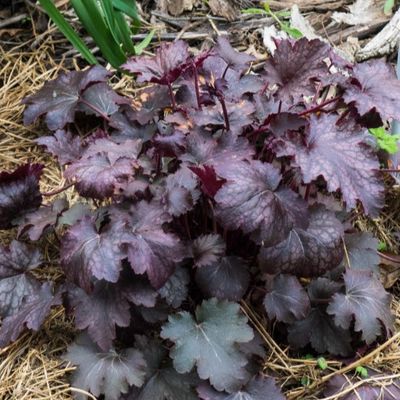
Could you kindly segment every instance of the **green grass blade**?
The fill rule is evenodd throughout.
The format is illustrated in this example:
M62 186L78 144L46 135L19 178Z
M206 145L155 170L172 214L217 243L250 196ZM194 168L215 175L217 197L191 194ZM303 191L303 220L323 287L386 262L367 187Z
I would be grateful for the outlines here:
M40 4L58 28L70 42L76 50L78 50L80 53L89 64L98 64L97 60L86 45L80 38L73 29L63 16L55 6L51 0L39 0Z
M143 51L150 43L155 33L155 30L153 30L146 35L146 36L139 44L135 45L135 54L140 55Z
M131 31L123 13L114 9L115 20L116 22L116 29L118 33L119 38L123 48L127 54L131 55L136 53L135 47L131 37Z
M100 49L103 55L113 67L117 68L126 61L126 57L121 48L119 43L115 41L114 37L106 23L101 11L98 7L96 0L70 0L81 22L92 37Z
M135 0L112 0L113 4L114 7L125 14L132 18L134 27L134 33L137 33L138 29L140 28L141 22L138 12Z

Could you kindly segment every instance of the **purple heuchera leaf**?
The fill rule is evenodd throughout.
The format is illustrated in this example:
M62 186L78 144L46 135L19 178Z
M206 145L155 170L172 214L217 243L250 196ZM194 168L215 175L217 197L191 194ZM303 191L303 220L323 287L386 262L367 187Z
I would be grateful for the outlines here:
M289 275L282 274L275 277L269 290L264 299L264 305L267 313L270 319L275 319L281 322L290 323L305 318L310 310L310 301L306 292L296 277Z
M255 110L254 104L246 100L241 100L240 102L230 103L226 103L228 117L231 131L234 135L240 135L245 127L250 125L253 121L251 117ZM203 126L224 127L226 124L222 107L218 102L218 104L202 108L202 110L193 111L191 115L195 126Z
M135 386L139 387L143 385L146 371L146 363L142 353L138 350L134 348L127 348L119 352L113 348L108 351L104 351L94 344L87 335L81 334L74 343L69 346L65 359L78 367L72 377L72 385L82 390L89 390L93 395L98 396L104 394L106 400L119 400L122 393L127 393L131 386Z
M33 241L39 240L47 228L56 226L58 219L64 211L68 209L69 205L67 200L63 198L55 200L53 203L42 207L37 210L30 213L25 216L19 225L18 236L25 234Z
M363 115L375 109L383 119L388 119L392 118L400 120L400 82L396 77L394 70L391 66L382 60L370 60L363 63L355 65L353 68L352 76L345 86L344 100L348 103L354 103L359 113Z
M33 294L27 297L22 305L17 312L5 318L2 321L0 332L0 348L4 347L11 342L16 340L25 327L34 331L38 331L53 306L61 304L61 293L57 292L53 295L53 283L46 282L39 287Z
M201 188L203 192L211 198L214 198L215 195L222 186L224 184L225 180L218 178L213 167L206 165L203 167L197 167L195 166L189 167L191 171L193 171L199 178L201 182Z
M240 312L240 308L238 304L211 299L203 301L202 305L197 307L194 319L190 313L183 312L170 316L167 323L163 327L161 333L162 338L171 340L175 344L170 353L175 369L180 373L186 373L191 371L196 365L198 374L201 379L209 379L212 385L218 390L234 390L239 380L244 378L247 374L244 368L247 363L246 357L235 348L238 343L249 342L254 336L253 331L247 324L247 319Z
M83 150L82 139L78 136L73 136L71 132L63 130L58 130L51 136L46 136L36 139L36 143L40 145L45 146L48 152L57 158L61 165L65 165L72 162L81 157Z
M374 277L369 272L349 269L344 273L345 290L345 294L338 293L334 295L333 300L326 311L335 317L335 324L347 330L354 319L354 331L362 333L362 339L368 344L372 343L383 334L387 337L393 329L393 317L390 310L390 305L391 297L385 290L378 278Z
M379 272L380 257L377 251L379 242L370 232L356 232L358 233L346 234L344 237L347 255L343 260L343 264L347 267L353 269L365 270L377 273Z
M226 249L226 245L224 241L220 235L216 234L211 234L207 235L202 235L197 238L193 241L192 248L192 254L194 261L194 265L197 267L202 267L206 266L213 265L219 262L222 257L225 253Z
M42 261L41 255L38 249L34 249L21 242L13 240L9 246L0 246L0 317L4 318L17 313L21 307L25 299L30 296L35 294L40 288L40 283L28 272L41 265Z
M100 117L105 116L110 116L118 111L120 105L125 104L129 105L130 103L129 99L119 95L107 84L103 82L99 82L92 85L84 91L81 100L79 110L83 111L87 114L93 114Z
M78 191L82 196L103 199L114 194L117 184L121 181L127 180L130 176L134 175L135 170L139 168L138 156L141 150L142 142L138 139L129 139L120 144L114 142L108 138L97 138L86 148L81 157L72 163L65 172L64 176L68 179L76 178L76 187Z
M312 304L315 304L310 311L305 319L294 322L289 328L288 340L291 345L296 348L301 348L310 344L318 353L322 354L326 352L336 355L348 356L352 354L351 341L351 336L349 330L344 329L336 325L333 319L326 311L326 304L332 297L336 293L341 290L342 285L325 278L318 278L310 283L308 290L308 294Z
M165 232L162 225L171 219L169 214L165 212L158 202L147 203L146 201L142 201L131 207L127 212L121 208L115 207L110 210L111 221L114 226L113 230L120 233L119 242L123 247L132 268L136 274L142 274L146 273L152 285L157 289L163 286L174 271L177 262L181 261L186 255L184 248L180 240L173 234Z
M226 37L219 36L214 51L217 55L223 59L227 65L226 68L231 68L239 72L241 72L249 67L249 64L253 61L255 61L255 57L249 55L245 53L236 51L231 45L229 41Z
M163 85L171 84L176 80L187 67L189 60L188 45L183 41L179 40L172 43L164 43L159 47L157 48L155 56L137 56L132 58L125 63L122 68L131 73L137 74L137 83L150 82L157 83Z
M322 114L320 117L312 116L310 120L310 132L303 138L298 135L292 135L292 138L285 139L282 147L278 151L279 156L289 155L294 157L295 165L300 167L304 182L309 183L321 176L325 179L329 191L334 192L340 189L347 207L349 210L356 207L356 203L359 199L367 213L375 216L383 204L383 184L377 173L379 169L379 163L376 155L365 143L367 131L359 127L346 125L342 127L336 125L337 119L335 115Z
M135 335L135 344L143 354L147 364L146 373L146 383L140 388L132 388L131 392L120 400L165 400L169 399L178 400L199 400L193 388L198 384L199 380L195 373L185 374L181 374L176 371L168 360L168 354L166 348L162 345L160 341L143 336Z
M312 95L315 91L314 84L310 81L319 79L328 74L328 67L324 60L330 56L331 48L328 44L317 39L309 41L305 37L296 41L290 40L277 41L277 48L273 56L266 61L265 68L266 79L271 87L275 83L278 87L276 96L281 101L291 104L298 101L304 96Z
M41 176L43 165L37 164L26 164L19 167L12 172L0 172L0 229L8 229L12 227L13 221L38 208L43 200L39 188L39 180Z
M161 297L165 299L166 303L174 308L179 308L186 299L188 294L188 285L190 281L190 276L187 270L183 267L178 267L175 271L169 278L165 285L158 290Z
M217 204L216 215L225 227L231 229L241 229L245 233L252 233L252 237L259 243L263 242L271 244L278 243L287 237L295 221L303 219L307 216L306 205L296 194L288 189L279 189L278 186L281 180L281 176L278 170L270 164L263 163L259 161L238 162L225 171L221 176L227 181L214 197Z
M62 238L60 253L61 265L68 279L87 291L91 291L91 286L94 278L101 279L111 282L117 282L121 268L121 261L126 257L126 253L121 249L121 233L117 226L108 226L100 232L96 226L96 222L95 217L85 216L70 228Z
M243 388L230 394L222 392L218 392L208 385L204 383L198 386L197 391L201 400L279 400L285 400L285 398L281 391L277 386L274 379L266 376L256 376Z
M89 335L92 339L103 351L107 351L111 349L113 340L116 336L116 326L125 327L129 326L131 318L129 302L125 296L123 291L119 290L119 287L103 281L98 281L94 286L92 293L88 294L83 290L78 287L69 290L68 296L69 304L73 311L75 318L75 324L76 328L82 330L87 329Z
M221 260L213 264L201 267L196 270L196 282L203 294L208 298L213 297L223 300L240 301L247 290L250 280L250 275L244 262L241 258L233 256L222 257Z
M49 129L52 130L62 129L67 123L74 122L75 113L82 93L89 85L98 82L105 82L110 74L105 68L98 66L94 66L84 71L74 71L67 73L62 73L55 79L46 83L40 91L24 99L22 103L28 105L24 113L24 124L31 124L40 116L46 114L45 120Z
M338 266L342 260L344 253L342 239L344 233L342 224L335 216L332 212L327 211L322 207L318 207L311 212L308 228L305 229L294 227L283 241L271 247L262 246L259 255L259 263L265 272L272 273L281 272L292 273L303 277L318 276Z
M179 216L188 212L193 209L199 198L201 193L198 189L198 181L196 176L189 168L182 166L173 174L168 175L165 180L165 190L162 196L162 202L166 205L166 209L172 216Z

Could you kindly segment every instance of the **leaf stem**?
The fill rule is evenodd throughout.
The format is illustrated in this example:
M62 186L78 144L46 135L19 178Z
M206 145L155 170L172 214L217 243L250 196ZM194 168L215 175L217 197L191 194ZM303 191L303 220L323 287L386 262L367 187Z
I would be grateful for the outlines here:
M48 197L56 195L61 193L73 186L75 185L75 182L72 182L60 188L50 192L46 192L42 193L42 196L44 196Z
M203 109L202 108L200 96L199 84L198 77L198 72L195 64L193 63L194 80L195 86L195 90L198 107L199 110Z
M229 121L228 112L226 106L226 104L224 98L220 95L219 94L218 99L222 107L224 119L225 121L225 127L226 131L229 131L230 129L230 125Z
M339 100L341 97L339 96L337 96L333 98L325 101L313 107L298 114L299 116L303 116L308 114L311 113L318 111L327 105L328 105Z
M168 83L168 87L169 93L171 100L173 109L176 110L177 108L177 106L174 92L173 91L172 85L169 81Z
M110 117L97 107L92 104L84 99L80 97L79 101L84 104L91 109L96 113L100 115L105 121L109 122L111 121Z

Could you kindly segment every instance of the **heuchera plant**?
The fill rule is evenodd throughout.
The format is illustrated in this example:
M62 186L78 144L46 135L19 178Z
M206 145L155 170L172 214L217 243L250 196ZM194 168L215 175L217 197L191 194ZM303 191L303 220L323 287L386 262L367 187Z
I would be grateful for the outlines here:
M377 239L352 229L353 210L375 217L384 203L384 190L376 140L369 130L393 118L400 120L400 86L391 67L379 59L354 66L339 57L327 44L317 40L277 41L277 49L260 73L251 73L252 56L236 52L223 37L214 48L193 58L182 41L161 45L154 56L139 56L128 61L122 68L136 76L137 82L150 84L133 98L119 95L107 83L110 74L99 65L80 72L69 72L45 84L40 91L26 99L25 123L30 124L42 116L52 133L36 141L60 161L66 179L82 197L82 202L70 206L63 197L43 205L39 187L41 165L26 165L0 176L0 222L2 230L18 225L18 237L36 241L55 230L60 239L60 263L67 281L57 285L39 280L33 271L43 263L39 251L18 240L0 249L0 343L2 347L15 340L25 328L37 331L53 306L63 304L82 333L70 347L66 358L78 367L73 377L73 385L109 399L174 400L284 399L272 378L258 374L257 361L265 355L260 340L239 307L242 298L274 322L277 339L288 342L292 348L344 357L391 334L393 326L389 297L378 279Z

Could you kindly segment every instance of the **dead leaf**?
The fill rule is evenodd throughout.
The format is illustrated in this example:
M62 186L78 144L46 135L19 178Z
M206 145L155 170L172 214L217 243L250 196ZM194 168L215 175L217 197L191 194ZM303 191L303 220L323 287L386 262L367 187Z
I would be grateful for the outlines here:
M197 1L198 0L160 0L158 3L158 8L159 8L161 12L170 14L174 16L177 16L181 14L185 11L189 11L193 9L193 7Z
M230 21L236 20L235 19L237 15L237 12L232 1L228 0L209 0L208 4L211 10L214 15L223 17Z
M391 288L400 278L400 256L392 254L386 253L380 253L381 258L380 263L381 280L384 287L387 289Z
M384 17L382 0L357 0L354 4L349 6L349 13L339 12L333 12L332 19L338 23L343 23L349 25L367 25L377 19Z

